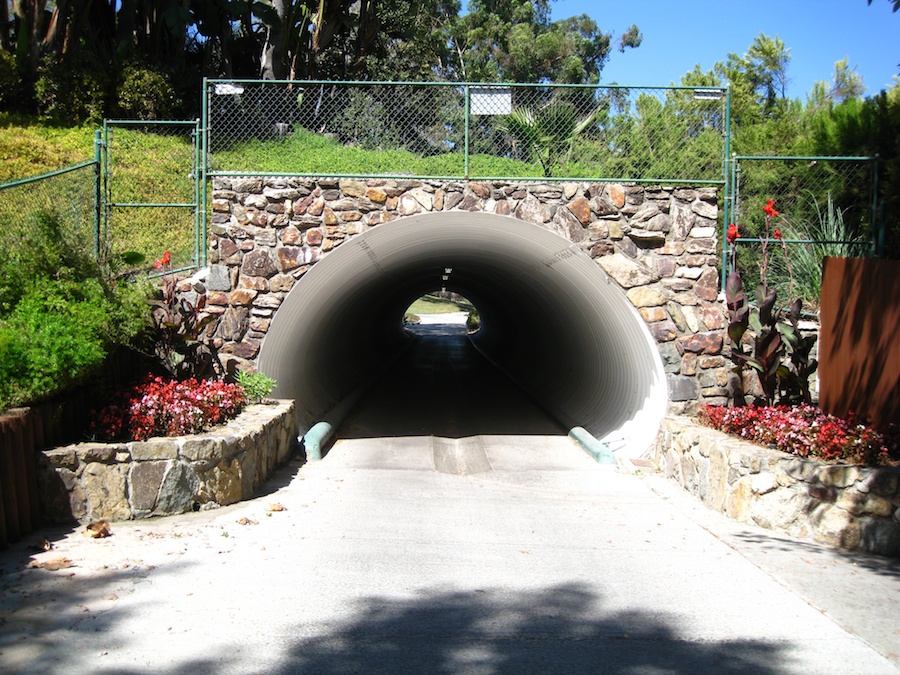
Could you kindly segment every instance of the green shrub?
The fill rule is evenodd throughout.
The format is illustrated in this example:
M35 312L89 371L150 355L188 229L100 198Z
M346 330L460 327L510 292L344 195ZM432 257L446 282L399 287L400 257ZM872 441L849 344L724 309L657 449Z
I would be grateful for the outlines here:
M69 124L100 123L105 115L106 98L112 89L112 74L108 65L96 63L87 56L64 61L48 55L41 65L35 88L38 110L43 118Z
M181 106L181 102L174 92L170 77L157 69L139 64L129 64L123 69L116 92L118 112L123 118L147 120L173 119Z
M90 240L86 243L54 216L42 212L15 224L4 224L0 239L4 252L0 262L0 409L43 400L83 382L101 366L106 356L115 346L132 344L149 325L150 315L147 304L148 288L145 284L117 280L92 257Z
M236 377L237 384L243 391L249 403L259 403L265 399L273 390L277 381L261 372L254 372L239 370Z
M0 329L0 409L42 399L55 392L76 384L102 363L107 353L108 337L114 333L114 315L99 283L95 281L79 282L48 282L25 295L12 311Z
M93 238L88 231L77 232L73 227L66 227L58 217L45 211L28 213L22 220L9 219L0 231L0 244L4 253L0 258L0 317L7 315L33 286L50 279L78 281L101 276L99 267L92 254Z

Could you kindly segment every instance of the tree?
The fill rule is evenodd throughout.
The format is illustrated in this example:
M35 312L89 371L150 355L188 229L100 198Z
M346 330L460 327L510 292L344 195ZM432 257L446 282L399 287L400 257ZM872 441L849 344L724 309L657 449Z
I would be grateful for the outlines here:
M454 21L451 28L452 61L448 79L476 82L527 82L596 83L610 52L612 35L600 30L595 21L585 14L551 23L548 0L471 0L468 13ZM642 37L636 26L632 26L620 40L620 49L639 46Z
M848 64L848 58L847 57L835 63L835 69L833 77L833 83L828 96L834 101L839 103L849 99L862 97L866 89L863 81L863 77L856 72L856 67L850 68Z

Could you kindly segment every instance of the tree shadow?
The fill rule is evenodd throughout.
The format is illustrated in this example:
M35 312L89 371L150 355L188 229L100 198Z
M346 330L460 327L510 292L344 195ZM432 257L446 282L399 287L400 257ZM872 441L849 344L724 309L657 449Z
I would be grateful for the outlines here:
M435 593L408 600L371 597L360 600L357 617L324 635L301 640L291 646L285 666L274 672L283 673L564 673L633 673L638 672L699 673L705 672L766 674L784 672L774 664L785 662L784 643L757 640L713 641L692 641L680 635L673 619L660 612L603 610L600 599L587 584L570 583L525 593L485 590Z
M833 558L837 558L846 563L888 578L900 580L900 559L883 556L869 552L847 551L811 542L794 539L773 534L767 534L745 531L734 534L734 538L739 541L762 549L789 553L799 558L805 556L823 555Z

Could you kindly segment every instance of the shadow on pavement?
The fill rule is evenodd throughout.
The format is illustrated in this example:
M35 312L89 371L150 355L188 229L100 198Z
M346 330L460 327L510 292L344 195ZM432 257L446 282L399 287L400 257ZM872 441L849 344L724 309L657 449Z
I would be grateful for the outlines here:
M735 539L743 543L751 544L763 550L770 550L789 553L798 556L816 556L825 555L830 558L836 558L847 564L868 570L879 575L900 580L900 560L886 557L871 553L845 551L820 544L787 538L774 533L768 534L745 532L734 534Z
M566 584L525 594L487 590L473 592L439 593L407 601L374 597L360 601L359 617L347 624L336 626L326 635L294 643L281 673L639 673L753 673L759 675L783 672L776 664L785 663L784 643L748 640L699 642L680 639L677 627L661 614L636 611L602 612L601 600L586 585Z

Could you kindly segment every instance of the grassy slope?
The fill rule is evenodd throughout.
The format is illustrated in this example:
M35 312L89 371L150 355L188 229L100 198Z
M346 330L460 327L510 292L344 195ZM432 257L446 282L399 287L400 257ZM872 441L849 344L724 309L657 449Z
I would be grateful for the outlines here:
M93 158L94 154L93 141L94 129L89 127L63 128L43 125L34 118L28 118L0 112L0 184L14 180L40 174Z

